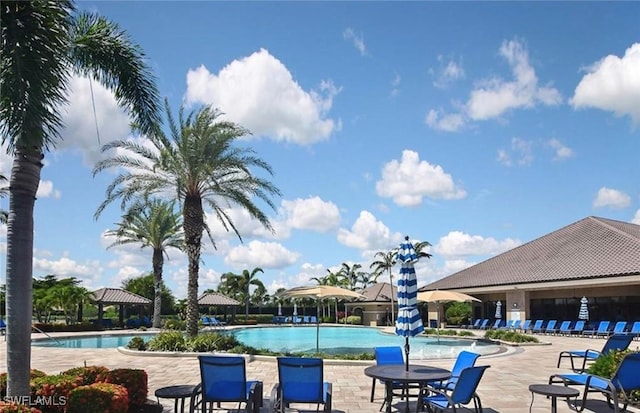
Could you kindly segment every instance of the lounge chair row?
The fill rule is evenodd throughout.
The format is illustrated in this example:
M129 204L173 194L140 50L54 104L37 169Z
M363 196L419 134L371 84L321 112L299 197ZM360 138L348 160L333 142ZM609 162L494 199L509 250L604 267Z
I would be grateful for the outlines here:
M626 409L629 393L640 389L640 353L636 351L625 355L612 377L602 377L587 373L587 363L592 363L602 356L612 351L626 351L634 337L629 334L612 334L607 340L601 350L592 349L580 350L566 350L559 353L557 367L560 367L562 360L567 358L570 360L572 372L550 375L548 384L561 384L565 386L575 385L583 387L583 394L581 403L576 406L577 411L585 410L588 393L598 392L606 396L608 405L617 413Z
M316 324L318 321L316 316L274 316L272 322L275 324L291 324L289 323L298 324Z
M587 326L586 320L565 320L561 322L557 320L528 320L509 320L505 322L500 319L496 319L491 325L488 319L477 319L474 324L468 327L475 329L502 329L526 332L537 334L572 335L574 334L595 337L596 336L607 337L614 334L628 334L634 337L640 337L640 321L633 322L619 321L613 324L609 321L601 321L593 326Z
M203 326L208 327L222 327L226 326L226 322L221 321L216 318L217 317L202 316L201 319Z

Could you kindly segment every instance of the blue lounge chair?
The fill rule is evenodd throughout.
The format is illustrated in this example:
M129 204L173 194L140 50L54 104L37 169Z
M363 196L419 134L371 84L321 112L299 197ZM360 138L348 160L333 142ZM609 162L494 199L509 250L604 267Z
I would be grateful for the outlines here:
M204 413L208 405L212 408L214 402L219 406L224 402L238 402L238 411L240 407L245 402L245 413L258 413L263 404L263 383L259 381L247 381L246 375L245 357L237 356L199 356L201 382L194 390L194 394L191 399L190 412L194 413L197 408Z
M473 324L468 326L463 326L466 328L474 329L478 329L482 321L482 319L476 319Z
M315 404L324 406L324 412L331 413L332 391L332 384L323 381L323 359L317 358L277 357L279 382L273 388L271 394L271 411L283 413L290 404L295 403Z
M516 331L520 330L521 328L521 320L519 319L514 321L511 327L511 330Z
M4 320L0 318L0 333L4 335L6 334L6 328L7 328L6 324Z
M577 320L573 328L571 330L571 334L580 334L583 332L585 325L585 320Z
M310 323L315 324L319 323L318 322L318 320L316 316L311 316L310 319Z
M480 354L463 350L458 355L451 371L451 376L448 380L439 382L431 382L427 385L431 388L442 390L453 390L463 370L470 367L474 367L477 360L480 356Z
M531 330L531 321L530 319L526 319L520 328L521 332L526 333L526 332Z
M637 322L634 322L630 330L627 334L629 334L633 336L634 337L639 337L640 335L640 321L635 321Z
M592 349L564 351L560 352L557 365L559 368L563 358L569 358L571 362L571 370L579 372L584 372L585 370L587 361L593 361L602 355L614 350L621 351L627 349L633 339L633 336L625 334L619 334L610 336L603 347L600 351ZM583 365L577 370L574 364L574 359L581 360Z
M544 320L536 320L531 330L532 333L541 333L544 331L543 326Z
M209 317L210 325L214 327L222 327L226 326L226 322L221 321L219 320L215 317Z
M545 328L544 329L544 333L547 334L554 334L556 330L556 328L557 320L549 320Z
M201 321L204 327L212 325L211 324L208 316L203 316L205 315L201 316Z
M476 390L485 371L489 366L476 366L463 369L451 392L447 392L437 389L429 389L433 392L428 397L419 397L417 411L421 411L425 405L430 412L432 407L438 410L444 411L445 409L452 408L453 412L456 413L459 406L468 404L473 401L476 413L480 413L483 411L480 398L476 392Z
M504 325L498 328L502 330L511 330L513 327L514 322L515 324L515 320L508 320L505 325Z
M562 322L559 328L558 328L556 332L559 334L564 335L570 335L572 330L571 329L571 321L568 321L566 320Z
M492 324L490 328L493 329L499 329L502 324L503 319L495 319L494 323Z
M310 317L308 316L303 316L302 319L302 323L307 324L311 323L310 322Z
M618 321L614 326L614 328L611 334L624 334L626 329L627 322L625 321Z
M632 390L640 390L640 361L640 353L634 352L626 355L611 378L606 378L589 374L562 374L552 375L549 379L549 384L560 383L567 385L584 385L583 398L578 411L583 411L585 407L588 393L597 392L604 394L607 398L608 405L613 408L616 413L626 409L628 397L627 396ZM621 410L619 406L619 394L623 395L623 405Z
M610 321L600 321L598 325L597 329L585 330L583 330L583 335L595 336L602 335L609 335L608 331L610 323Z

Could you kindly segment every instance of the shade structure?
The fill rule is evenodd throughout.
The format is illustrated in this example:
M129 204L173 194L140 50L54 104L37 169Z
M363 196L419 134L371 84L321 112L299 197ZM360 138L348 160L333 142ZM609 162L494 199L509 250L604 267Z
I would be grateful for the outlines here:
M318 307L321 299L327 298L356 299L362 299L366 297L357 292L339 287L327 285L318 285L314 286L305 286L292 288L277 294L283 297L296 298L310 298L315 299ZM316 352L319 352L319 316L316 316ZM294 302L294 314L296 314L297 308Z
M149 305L153 302L149 299L120 288L101 288L91 293L89 298L98 305L98 322L101 326L103 322L103 309L105 305L119 305L119 319L120 325L124 325L124 306L129 305Z
M294 302L293 311L293 316L297 316L298 315L297 308L297 303Z
M587 298L583 296L580 301L581 305L580 306L578 318L582 320L587 320L589 319L588 300Z
M282 316L282 304L280 303L278 303L278 316Z
M432 290L428 291L422 291L417 293L417 300L419 301L435 303L437 310L437 319L439 323L440 317L439 311L440 309L440 303L449 302L465 302L470 301L481 302L478 298L460 292L445 290ZM436 327L439 341L439 330L437 325Z
M205 306L237 306L242 304L239 301L216 292L209 292L207 293L203 293L198 299L198 305Z
M424 328L420 314L417 308L417 282L414 264L418 261L418 257L412 244L409 240L409 237L405 237L405 241L401 244L398 252L397 259L401 264L400 273L398 279L398 314L396 322L395 332L397 335L405 337L405 365L407 372L409 368L409 358L410 350L409 337L415 336L423 332Z
M495 318L497 319L501 319L502 317L502 305L501 301L497 301L496 305Z

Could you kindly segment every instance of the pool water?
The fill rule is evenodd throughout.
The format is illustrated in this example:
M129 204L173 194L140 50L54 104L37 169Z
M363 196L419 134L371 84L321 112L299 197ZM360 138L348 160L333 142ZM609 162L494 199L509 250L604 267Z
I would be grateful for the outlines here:
M89 336L82 336L70 338L50 338L32 341L32 345L35 346L63 348L116 348L122 346L126 346L133 337L141 337L146 341L148 341L155 335L151 334L128 334L126 335L111 335Z
M356 354L366 352L373 352L373 348L377 346L404 346L406 338L382 332L378 328L361 327L339 327L321 326L319 333L319 351L328 354ZM300 353L316 353L316 326L281 326L279 327L268 327L248 328L232 331L236 338L244 344L257 348L264 348L274 351ZM483 355L496 353L501 350L498 345L470 340L432 337L420 336L410 338L410 359L422 359L455 358L461 350L473 351Z

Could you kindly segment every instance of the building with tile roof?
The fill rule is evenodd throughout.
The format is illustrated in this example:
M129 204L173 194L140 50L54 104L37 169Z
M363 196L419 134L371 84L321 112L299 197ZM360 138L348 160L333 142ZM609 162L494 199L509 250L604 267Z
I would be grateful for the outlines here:
M501 301L505 319L543 319L574 320L578 317L580 300L583 296L589 299L590 320L640 320L640 225L603 218L590 216L470 267L420 288L422 291L440 289L460 291L481 299L483 303L474 306L473 318L494 318L496 302Z

